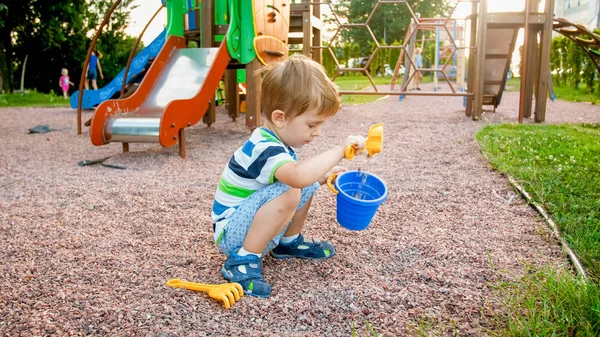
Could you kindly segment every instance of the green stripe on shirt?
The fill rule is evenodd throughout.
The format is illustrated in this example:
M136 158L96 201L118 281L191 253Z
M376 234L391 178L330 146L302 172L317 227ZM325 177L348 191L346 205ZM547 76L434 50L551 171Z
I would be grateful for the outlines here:
M218 186L219 190L220 190L229 195L245 199L251 195L255 192L255 190L251 190L236 186L228 182L222 177L219 181Z
M261 136L270 141L271 141L282 144L281 143L281 141L268 132L264 130L260 129Z

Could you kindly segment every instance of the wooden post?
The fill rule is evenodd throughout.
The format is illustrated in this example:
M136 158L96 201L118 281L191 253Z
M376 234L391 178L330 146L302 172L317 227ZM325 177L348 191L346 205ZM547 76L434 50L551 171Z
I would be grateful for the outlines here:
M311 21L313 10L313 6L311 6L309 0L302 0L308 6L308 10L302 12L302 21L303 33L302 42L303 46L302 50L304 55L311 58L312 47L311 49L312 43L312 26Z
M129 143L122 143L122 147L123 153L129 152Z
M214 41L214 1L210 0L202 1L202 29L201 27L202 35L201 46L204 48L212 48ZM203 117L203 121L209 128L216 120L215 105L215 101L214 96L210 101L206 112Z
M178 133L178 138L179 152L180 156L182 159L186 159L185 142L185 128L181 128Z
M525 90L524 107L523 116L530 119L532 112L534 89L534 84L537 88L537 79L538 65L535 64L538 60L538 53L537 32L535 28L529 25L529 32L525 34L529 34L528 44L524 45L524 49L527 48L527 70L525 76L526 85Z
M311 26L313 36L312 37L312 46L320 47L322 43L322 38L321 34L322 30L322 27L313 27L312 22L308 21ZM322 64L322 49L318 48L319 49L312 49L311 47L312 51L312 56L315 61ZM321 5L316 3L313 7L313 16L317 18L322 25L321 18ZM310 20L312 21L312 16Z
M228 69L225 73L225 105L229 116L234 122L239 114L239 108L240 100L238 87L237 82L237 69Z
M260 117L261 109L260 102L261 82L260 75L255 73L261 65L259 59L254 60L246 65L246 82L247 86L246 91L246 126L253 130L260 126Z
M528 62L529 58L528 56L530 48L529 47L529 41L531 37L529 33L530 0L526 0L525 11L525 22L523 51L523 55L521 55L521 65L520 74L521 80L519 107L518 122L522 124L527 108L527 101L529 101L529 110L531 107L531 95L527 95L527 86Z
M551 77L549 65L552 35L554 5L554 1L550 1L546 0L545 9L545 21L544 26L541 32L540 49L540 55L538 65L539 69L538 70L539 78L535 95L536 99L535 112L535 122L545 122L547 95L547 91L550 85Z
M481 0L479 3L479 8L477 22L477 42L475 52L476 52L475 59L475 68L473 94L473 111L472 116L473 120L480 120L483 110L483 97L484 67L486 48L487 22L486 23L487 0Z
M475 71L476 53L470 52L468 63L467 91L467 92L473 94L475 90L473 90L475 82ZM476 45L477 39L477 32L478 22L477 17L475 14L477 11L477 3L473 2L471 6L472 7L471 11L470 38L469 47ZM466 116L472 116L473 108L473 96L466 96L465 113Z

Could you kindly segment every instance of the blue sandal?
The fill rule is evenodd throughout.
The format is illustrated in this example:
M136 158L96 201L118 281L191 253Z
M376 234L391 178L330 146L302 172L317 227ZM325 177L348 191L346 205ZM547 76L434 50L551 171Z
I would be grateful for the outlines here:
M223 277L231 282L238 282L243 288L245 294L252 296L264 298L270 297L272 289L270 285L264 281L262 273L262 259L259 257L254 255L242 256L238 255L236 251L230 254L221 270Z
M271 251L271 255L275 258L279 259L292 258L297 258L319 260L327 259L333 257L335 254L335 250L332 244L328 241L321 241L317 239L313 239L312 241L305 241L305 240L301 233L295 240L287 244L281 243Z

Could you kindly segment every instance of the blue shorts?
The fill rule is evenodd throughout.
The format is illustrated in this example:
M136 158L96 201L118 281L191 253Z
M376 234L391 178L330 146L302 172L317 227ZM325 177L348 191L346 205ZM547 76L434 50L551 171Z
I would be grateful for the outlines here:
M219 249L228 256L238 248L242 247L244 241L256 213L263 205L284 193L290 189L290 187L280 182L276 182L256 192L242 202L238 208L230 218L224 228L223 234L217 244ZM315 183L301 190L301 197L297 210L300 210L319 188L320 184L316 181ZM287 229L287 225L279 234L270 240L263 252L263 256L276 247Z
M96 80L97 78L97 71L94 69L89 69L87 73L87 79Z

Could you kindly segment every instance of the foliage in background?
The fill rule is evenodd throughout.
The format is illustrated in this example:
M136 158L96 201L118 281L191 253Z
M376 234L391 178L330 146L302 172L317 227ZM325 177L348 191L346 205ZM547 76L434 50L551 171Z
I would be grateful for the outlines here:
M5 0L0 8L0 76L3 80L3 89L8 92L20 87L20 76L25 57L27 57L24 88L35 89L41 92L47 92L58 89L58 80L61 68L67 68L72 81L77 85L91 39L114 0L59 0L55 1L17 0ZM100 39L98 45L105 57L101 61L106 79L111 79L121 70L128 56L135 39L124 36L124 30L127 26L134 0L123 0L111 18Z
M571 40L563 36L556 36L552 41L550 64L554 86L568 86L577 88L581 85L585 85L585 87L589 93L600 92L600 81L598 81L598 71L590 58L581 47ZM595 33L600 35L600 30L596 30Z

